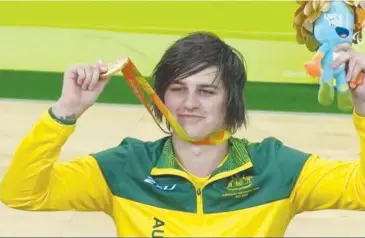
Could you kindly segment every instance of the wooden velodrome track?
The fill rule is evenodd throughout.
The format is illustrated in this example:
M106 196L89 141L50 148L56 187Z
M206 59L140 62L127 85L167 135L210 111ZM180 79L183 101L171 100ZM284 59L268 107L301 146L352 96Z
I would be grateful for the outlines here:
M335 116L308 114L294 114L278 113L250 112L250 122L247 130L240 131L236 136L244 136L252 140L260 140L268 136L274 136L282 140L288 145L310 152L314 152L332 159L351 160L358 159L359 154L358 139L354 130L351 117L347 116ZM146 140L153 140L164 135L156 125L146 110L138 106L95 105L79 121L77 130L64 147L60 160L67 160L73 157L105 149L119 143L124 136L136 137ZM0 236L48 236L81 236L96 237L115 236L115 231L112 220L102 213L50 212L24 212L10 209L0 203ZM47 102L0 100L0 109L1 113L0 122L0 180L9 165L13 153L17 145L43 111L47 109L53 102ZM335 211L322 211L298 215L291 224L285 236L365 236L365 212Z

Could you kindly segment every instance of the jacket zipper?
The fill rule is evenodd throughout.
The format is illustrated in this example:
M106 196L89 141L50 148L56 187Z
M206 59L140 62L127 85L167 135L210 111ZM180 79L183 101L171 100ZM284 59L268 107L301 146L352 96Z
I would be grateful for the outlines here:
M197 206L197 213L200 215L204 214L203 213L203 205L202 192L202 188L197 188L196 190Z

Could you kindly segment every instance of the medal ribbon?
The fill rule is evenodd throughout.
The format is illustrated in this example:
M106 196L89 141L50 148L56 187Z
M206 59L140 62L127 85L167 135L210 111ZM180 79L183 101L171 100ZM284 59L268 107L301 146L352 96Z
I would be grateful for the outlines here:
M226 141L231 137L231 133L225 130L213 133L205 138L198 139L189 137L158 96L130 59L128 58L126 63L121 71L127 82L132 91L144 105L162 131L168 134L160 125L157 119L154 115L149 104L146 99L143 92L144 91L152 102L161 112L165 117L171 127L180 138L191 143L196 144L207 145L218 144L222 143Z

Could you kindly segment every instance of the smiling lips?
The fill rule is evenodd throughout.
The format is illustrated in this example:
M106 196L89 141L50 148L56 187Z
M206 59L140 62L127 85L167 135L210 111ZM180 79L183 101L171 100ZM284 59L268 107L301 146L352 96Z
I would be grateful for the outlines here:
M203 117L198 115L188 114L179 114L178 117L185 119L202 119Z

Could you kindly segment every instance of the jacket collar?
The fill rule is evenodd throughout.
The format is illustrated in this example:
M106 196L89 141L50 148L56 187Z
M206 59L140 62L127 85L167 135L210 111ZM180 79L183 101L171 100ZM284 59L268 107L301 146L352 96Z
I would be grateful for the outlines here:
M231 137L228 142L230 143L231 147L228 157L224 163L212 173L211 177L215 176L224 177L229 176L252 167L253 166L247 150L248 141L244 139L239 139ZM178 163L174 153L171 137L169 137L165 142L162 152L156 164L151 171L151 175L181 175L185 174L184 169Z

